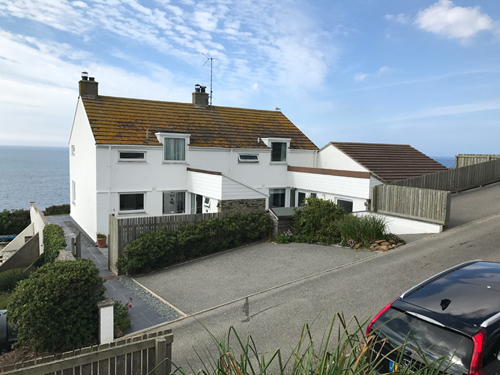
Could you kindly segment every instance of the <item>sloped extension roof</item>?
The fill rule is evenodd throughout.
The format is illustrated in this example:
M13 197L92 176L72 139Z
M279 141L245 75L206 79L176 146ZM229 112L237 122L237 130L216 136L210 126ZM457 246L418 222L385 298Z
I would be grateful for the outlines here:
M83 103L97 144L160 145L154 133L159 132L186 133L191 134L190 145L202 147L243 148L267 148L261 139L259 143L257 138L274 137L291 138L291 149L299 149L318 150L317 146L307 137L285 116L281 112L213 106L212 109L196 108L192 103L182 103L99 96L99 99L93 99L83 98ZM149 128L149 141L145 136Z
M447 170L445 166L432 159L409 145L385 144L332 142L330 143L374 174L378 178L385 182L391 182L409 178L442 171Z

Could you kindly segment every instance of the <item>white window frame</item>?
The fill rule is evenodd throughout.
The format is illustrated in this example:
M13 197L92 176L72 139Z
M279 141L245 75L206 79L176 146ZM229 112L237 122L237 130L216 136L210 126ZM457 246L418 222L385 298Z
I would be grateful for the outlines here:
M290 147L291 138L271 137L267 137L269 138L261 138L264 143L270 148L271 148L270 153L270 164L277 165L285 165L288 163L289 151L288 151ZM272 144L274 143L285 143L285 160L279 161L272 161Z
M119 214L129 214L140 213L144 213L147 211L145 210L146 204L146 192L142 191L138 192L124 192L118 193L118 200ZM126 210L122 210L121 205L120 199L122 195L138 195L142 194L143 196L143 209Z
M354 212L354 201L351 199L340 198L336 198L335 200L335 204L339 206L341 206L338 203L339 199L341 201L348 202L352 203L352 211L350 212Z
M160 132L155 134L159 142L163 145L162 154L162 159L163 163L168 164L188 164L188 146L190 142L190 134L182 133L168 133ZM184 160L165 160L165 139L173 139L171 138L178 139L184 139Z
M273 188L269 189L269 205L268 203L269 208L278 207L280 208L283 207L287 207L287 199L286 201L287 195L287 188L281 188L277 187L279 188ZM283 190L284 197L283 200L283 206L273 206L271 207L271 197L274 192L272 194L272 191L276 191L277 190Z
M239 154L238 155L238 163L248 163L252 164L259 163L259 155L257 154L249 154L241 153ZM242 155L243 157L248 156L256 157L253 159L242 159Z
M74 180L72 180L72 204L75 205L76 205L76 184Z
M121 162L136 162L134 163L141 162L146 162L147 160L147 151L137 150L127 150L122 149L118 150L118 161ZM122 158L121 155L123 153L142 153L144 157L142 159L128 158Z
M168 216L171 215L181 215L186 214L191 211L190 210L189 203L188 201L190 200L188 194L187 195L188 192L184 190L166 190L162 192L162 215ZM165 193L184 193L184 212L165 213L164 210L164 205ZM169 195L172 196L172 194Z

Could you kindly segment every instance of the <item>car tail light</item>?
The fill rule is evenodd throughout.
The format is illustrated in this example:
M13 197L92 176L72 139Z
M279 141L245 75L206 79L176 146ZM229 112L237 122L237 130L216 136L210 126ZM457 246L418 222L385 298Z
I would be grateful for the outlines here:
M484 372L482 370L482 365L484 349L486 338L486 333L485 328L472 337L473 343L473 349L470 367L469 375L484 375Z
M373 325L380 316L391 307L391 305L397 300L394 300L384 307L372 320L368 325L366 333L367 337L371 330Z

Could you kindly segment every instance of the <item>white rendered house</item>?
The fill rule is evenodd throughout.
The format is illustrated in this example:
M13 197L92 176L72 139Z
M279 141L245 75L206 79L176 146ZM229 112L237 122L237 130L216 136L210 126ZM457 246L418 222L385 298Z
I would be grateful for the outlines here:
M221 212L242 212L273 207L298 207L308 195L329 199L342 206L348 212L366 210L372 185L385 182L369 168L344 153L331 143L320 151L281 111L269 111L213 106L208 105L208 95L204 87L197 85L192 95L192 103L177 103L104 96L98 95L98 84L92 77L82 76L79 86L79 96L69 142L71 198L71 216L94 241L98 232L108 234L108 214L120 217L136 217Z

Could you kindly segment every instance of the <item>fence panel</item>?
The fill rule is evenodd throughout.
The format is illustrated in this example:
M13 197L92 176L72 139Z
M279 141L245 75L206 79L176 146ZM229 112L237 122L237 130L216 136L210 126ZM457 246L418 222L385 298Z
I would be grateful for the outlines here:
M160 370L154 373L168 375L171 371L171 361L173 336L170 330L165 330L125 339L118 340L108 344L79 349L74 351L45 357L0 368L0 374L11 375L9 374L24 375L65 374L126 375L146 375L161 363ZM126 362L130 359L130 363Z
M460 154L455 157L455 168L459 168L494 160L500 159L500 155L473 154Z
M451 193L446 191L389 185L378 185L373 188L372 201L372 206L371 210L382 213L390 214L433 222L445 225L448 223L451 203Z
M457 192L495 182L500 181L500 157L499 159L488 161L459 168L451 169L441 172L421 176L393 182L389 185L412 187L437 190L441 190Z

